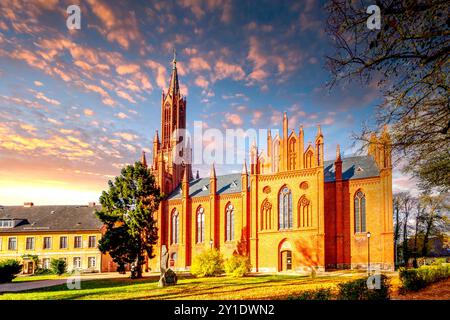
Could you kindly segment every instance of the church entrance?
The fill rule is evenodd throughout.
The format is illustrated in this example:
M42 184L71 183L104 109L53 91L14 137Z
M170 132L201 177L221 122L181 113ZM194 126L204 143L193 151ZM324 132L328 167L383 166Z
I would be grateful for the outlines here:
M288 271L292 270L292 251L288 250L285 250L281 252L281 270L279 271Z

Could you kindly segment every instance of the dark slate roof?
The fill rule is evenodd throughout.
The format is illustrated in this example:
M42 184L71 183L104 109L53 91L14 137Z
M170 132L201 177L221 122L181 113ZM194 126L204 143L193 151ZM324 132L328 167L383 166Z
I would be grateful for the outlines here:
M237 174L232 174L217 176L217 194L224 194L237 193L242 191L241 173L235 173ZM197 197L206 196L210 194L210 178L208 177L206 178L194 179L189 182L189 193L190 197ZM166 198L169 199L179 199L182 197L181 190L181 184Z
M343 180L348 180L359 179L363 178L376 177L380 176L380 172L376 163L372 156L353 156L342 159L342 176ZM335 181L335 175L334 160L324 161L324 182L331 182Z
M16 206L0 206L0 219L8 219L21 220L14 228L0 228L0 233L26 232L35 231L70 231L93 230L99 230L102 226L101 221L97 219L94 213L96 209L101 209L100 206L91 207L87 206L34 206L30 207Z

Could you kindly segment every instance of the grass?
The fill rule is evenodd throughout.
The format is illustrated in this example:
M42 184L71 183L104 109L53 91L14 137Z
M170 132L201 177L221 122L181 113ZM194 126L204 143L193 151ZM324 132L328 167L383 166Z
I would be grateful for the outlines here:
M313 279L309 276L273 275L252 276L243 278L222 277L210 278L196 278L180 277L177 285L159 289L157 277L150 277L137 280L132 280L124 278L81 281L81 290L69 290L66 285L62 285L16 293L6 293L0 296L0 300L31 300L88 299L103 300L152 299L260 299L285 299L290 296L297 294L305 290L314 289L321 287L335 288L337 283L361 277L361 274L354 274L343 277L339 276L319 276Z
M68 274L64 274L60 276L59 276L55 274L46 274L44 275L35 275L19 276L14 279L13 278L13 283L17 282L17 283L21 282L38 281L47 280L64 279L68 277L70 275Z

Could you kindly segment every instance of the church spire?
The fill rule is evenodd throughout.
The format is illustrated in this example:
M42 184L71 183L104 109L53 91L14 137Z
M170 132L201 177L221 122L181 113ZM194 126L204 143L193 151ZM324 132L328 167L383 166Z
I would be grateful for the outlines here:
M141 164L145 167L147 167L147 164L145 151L142 151L141 156Z
M169 89L169 94L173 93L173 96L176 96L179 91L179 84L177 71L176 62L176 52L174 47L173 52L172 68L172 72L171 79Z

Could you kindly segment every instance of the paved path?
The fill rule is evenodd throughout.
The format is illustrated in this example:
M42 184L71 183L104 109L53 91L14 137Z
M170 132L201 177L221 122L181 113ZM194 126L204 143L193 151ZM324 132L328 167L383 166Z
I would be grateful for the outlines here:
M40 280L32 281L16 282L4 284L0 284L0 293L11 292L17 292L48 287L55 286L67 283L67 280L71 277L66 277L62 279ZM117 278L125 278L129 277L129 273L125 275L116 273L101 273L97 274L81 275L80 278L81 281L94 280L108 279Z

